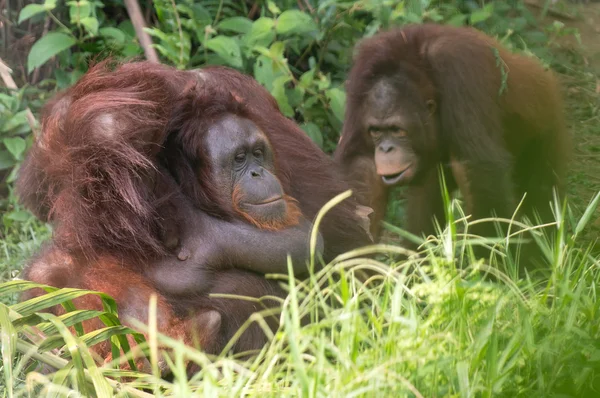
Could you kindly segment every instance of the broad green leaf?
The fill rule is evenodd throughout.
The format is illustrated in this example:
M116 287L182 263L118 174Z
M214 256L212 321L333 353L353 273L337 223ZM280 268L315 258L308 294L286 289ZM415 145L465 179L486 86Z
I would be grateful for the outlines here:
M307 109L308 109L314 106L319 100L319 96L315 95L311 95L313 96L309 96L304 102L304 108Z
M0 93L0 103L3 104L7 108L11 110L13 109L17 102L17 97L8 95L3 93Z
M489 4L480 9L474 11L470 16L470 20L471 24L476 24L484 21L491 17L491 16L493 12L493 3L489 3Z
M273 88L271 92L277 101L280 109L283 114L288 117L292 117L295 113L289 104L288 99L286 94L285 85L292 79L288 76L284 75L285 76L278 76L273 83Z
M0 129L1 132L6 132L11 131L16 129L20 126L27 124L26 111L24 110L15 114L2 125Z
M326 96L329 101L330 106L334 114L339 121L343 123L345 111L346 96L345 92L338 88L333 88L326 91Z
M18 24L38 14L45 12L47 9L43 5L37 4L29 4L23 8L19 14L18 20Z
M273 81L275 80L275 76L271 59L264 55L258 56L254 65L254 76L256 80L270 91L273 89Z
M288 89L286 89L286 94L288 98L290 105L294 108L301 106L305 91L303 88L299 87L295 87Z
M8 151L12 154L15 159L20 160L26 148L26 143L24 139L20 137L8 137L3 139L3 143Z
M281 12L281 11L274 1L270 0L267 3L267 7L270 12L275 16L280 14Z
M233 32L247 34L252 28L253 24L251 20L245 17L233 17L227 18L222 20L217 26L218 29L223 30L231 31Z
M118 25L117 28L123 32L129 37L132 38L136 36L135 30L130 20L125 20Z
M306 13L296 10L286 10L277 19L276 29L277 33L285 34L302 33L307 33L317 31L317 26L313 19Z
M90 17L91 13L91 7L88 1L83 0L81 1L71 1L67 2L69 8L70 22L74 24L81 22L81 20L85 18Z
M117 28L110 27L106 27L104 28L100 28L99 31L100 36L107 38L110 38L116 41L117 43L122 44L125 42L126 36L124 32Z
M323 74L321 74L318 81L317 86L319 90L325 90L329 88L331 84L331 82L327 76Z
M35 69L43 65L52 57L76 44L76 40L73 36L59 32L51 32L39 39L32 47L28 57L28 73L31 73Z
M310 86L313 82L314 81L314 77L315 69L310 69L301 76L299 80L299 85L305 88L309 88Z
M3 170L8 169L14 166L16 162L15 162L14 158L8 151L4 150L0 150L0 170Z
M285 49L285 43L281 41L277 41L272 44L269 49L270 56L271 56L273 60L279 63L287 61L285 59L284 53Z
M453 16L446 22L449 25L460 27L465 25L467 17L467 15L463 14L457 14Z
M212 17L210 12L203 6L197 2L193 2L193 4L191 7L193 11L193 17L194 21L202 26L210 25L212 21Z
M88 17L80 19L80 22L85 28L87 32L94 36L97 35L98 31L99 22L98 21L95 17Z
M275 37L275 21L271 18L262 17L253 22L252 27L248 33L244 36L244 40L248 43L251 48L254 45L259 45L267 47L271 44Z
M241 68L243 65L240 48L237 40L230 37L222 36L217 36L207 41L205 44L207 48L213 51L217 54L232 67Z
M302 130L306 132L306 133L316 145L317 144L322 150L323 146L323 138L322 133L319 127L315 124L311 122L309 122L301 125Z
M5 215L6 218L16 221L23 222L27 221L32 218L32 214L26 211L13 211Z

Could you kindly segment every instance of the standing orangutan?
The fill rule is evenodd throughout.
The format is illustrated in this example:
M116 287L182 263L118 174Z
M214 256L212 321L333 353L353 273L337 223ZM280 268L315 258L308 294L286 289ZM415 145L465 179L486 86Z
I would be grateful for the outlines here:
M254 297L285 295L277 283L264 279L260 274L286 271L286 256L290 252L296 274L306 273L307 239L311 220L326 201L347 189L330 161L298 127L280 114L271 96L254 81L224 67L201 72L185 72L149 63L131 63L113 67L106 63L93 67L80 81L46 107L41 135L30 151L19 175L18 190L22 201L41 218L54 224L53 242L26 268L24 278L58 287L75 287L107 292L115 298L123 314L145 321L149 295L159 291L159 330L191 342L195 333L205 351L219 353L231 335L260 305L207 297L209 293L232 293ZM367 232L359 225L354 202L345 202L328 213L318 249L327 260L344 250L370 242ZM259 347L266 341L259 326L249 329L234 348L234 353ZM99 299L86 295L75 302L82 307L99 309Z
M381 220L387 201L387 188L396 185L408 186L407 230L417 235L434 233L434 218L443 223L445 218L438 168L442 166L446 183L450 191L458 187L465 198L468 213L476 220L494 215L510 219L518 202L526 194L520 213L533 218L536 211L544 222L554 221L550 206L555 188L562 193L567 158L570 152L570 138L566 131L558 85L552 72L544 69L534 58L510 53L495 40L473 29L425 24L409 26L378 34L361 42L347 82L348 103L341 140L334 157L345 172L359 178L356 182L366 204L370 203ZM495 231L492 223L479 223L471 227L472 233L491 237ZM378 235L380 225L372 223L374 235Z

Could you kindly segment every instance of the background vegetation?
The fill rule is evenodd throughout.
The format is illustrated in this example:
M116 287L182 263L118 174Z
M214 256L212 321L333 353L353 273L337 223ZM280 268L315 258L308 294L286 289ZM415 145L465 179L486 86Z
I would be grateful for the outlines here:
M356 41L387 27L425 21L456 25L471 25L497 37L514 50L538 57L562 75L572 131L576 135L577 151L569 183L570 205L557 216L560 227L553 242L547 242L552 274L545 280L519 279L511 274L511 262L501 255L488 266L470 261L466 243L448 226L431 244L423 257L399 264L394 257L401 249L392 245L374 247L381 261L365 260L358 251L331 265L303 285L295 286L282 311L283 326L256 360L247 362L226 357L210 358L160 337L159 341L175 348L174 382L162 380L159 373L130 373L117 384L104 377L119 374L109 367L95 368L85 345L129 330L119 328L114 316L100 335L71 335L67 328L86 314L58 319L43 319L35 312L81 293L53 294L33 303L15 304L15 293L27 287L19 281L0 285L0 307L4 384L0 390L6 397L26 391L63 396L74 390L84 395L144 394L138 387L147 387L155 394L187 396L192 392L215 395L369 396L387 394L398 396L595 396L600 393L600 321L596 288L600 279L597 239L600 223L596 209L600 182L600 154L598 64L578 46L579 31L572 28L572 7L547 2L526 6L522 1L412 0L315 1L149 0L140 4L161 61L185 69L222 63L252 75L275 96L284 115L293 118L322 149L330 153L337 141L344 113L345 93L343 85ZM26 110L36 113L54 91L70 86L87 70L88 63L109 56L120 58L143 57L143 52L122 0L46 2L6 1L0 19L2 45L0 56L10 68L18 89L0 91L0 208L3 227L0 236L0 282L17 276L27 258L50 236L50 231L19 206L12 192L16 169L33 137ZM379 284L358 282L347 269L352 266L379 268ZM402 213L401 202L390 205L388 239L392 242ZM205 366L192 380L187 380L181 367L184 356ZM65 369L45 376L27 371L35 368L30 358ZM311 313L316 322L300 329L298 318ZM50 337L44 344L30 332L33 325ZM497 274L496 283L482 278L481 268ZM551 12L536 19L531 11ZM57 351L65 340L71 348Z

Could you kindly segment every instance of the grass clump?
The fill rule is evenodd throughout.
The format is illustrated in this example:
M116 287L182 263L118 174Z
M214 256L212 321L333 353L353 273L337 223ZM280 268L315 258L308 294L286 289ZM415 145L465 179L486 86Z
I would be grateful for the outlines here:
M103 337L73 334L65 327L85 318L86 311L57 318L38 314L39 309L79 293L67 288L20 305L0 305L5 397L25 394L63 396L149 396L332 396L367 397L378 396L415 397L449 396L464 397L518 396L535 397L597 396L600 392L600 302L595 291L600 282L600 259L589 253L588 245L580 246L578 238L600 198L599 194L581 219L561 221L552 244L552 266L544 278L520 277L505 271L510 252L500 246L489 264L469 259L469 243L456 232L458 228L447 226L438 237L431 237L422 253L399 261L398 255L408 253L399 246L381 244L347 253L304 281L290 281L290 294L281 308L281 326L266 347L249 360L226 356L211 357L150 330L148 343L152 372L148 373L94 365L87 347L102 338L121 336L132 331L113 322L103 332ZM172 373L171 379L162 378L156 365L159 347L169 348L171 355L167 361ZM8 295L24 288L22 281L0 285L0 294ZM36 362L62 367L58 372L42 374L31 365ZM187 360L199 364L202 369L188 379L185 367ZM110 298L103 297L107 304L103 318L114 320ZM358 271L370 270L373 276L366 280L357 277ZM304 316L312 321L306 326L300 326Z

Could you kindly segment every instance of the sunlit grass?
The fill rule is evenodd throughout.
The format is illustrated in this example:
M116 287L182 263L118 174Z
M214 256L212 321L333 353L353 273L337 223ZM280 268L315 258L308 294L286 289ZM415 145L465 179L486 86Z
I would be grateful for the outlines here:
M419 253L411 253L398 246L382 244L364 248L343 255L306 280L293 282L281 311L281 326L267 346L251 359L240 360L226 355L212 357L139 325L139 330L149 332L150 373L118 369L117 359L110 364L95 364L88 346L109 336L117 346L127 340L115 338L131 331L118 325L110 298L102 296L107 312L101 314L108 327L93 335L72 334L68 327L99 312L80 311L57 317L39 314L40 310L83 293L63 288L43 297L12 306L0 305L0 317L5 395L62 396L94 395L99 396L290 396L393 396L398 397L469 396L593 396L600 393L600 301L595 290L600 281L599 259L577 243L600 199L598 194L580 219L572 219L557 205L559 219L550 241L544 241L551 267L543 278L509 273L512 254L506 249L505 240L490 243L497 251L488 261L472 259L470 247L480 241L465 232L458 202L447 201L454 223L440 228L440 233L425 240ZM0 295L9 295L30 286L20 281L0 285ZM188 378L186 363L197 363L202 369ZM60 369L41 374L36 362ZM170 369L171 379L163 379L158 362ZM368 270L372 276L366 280L357 277L358 271ZM310 324L301 328L302 317L310 317ZM515 223L514 232L522 227ZM171 355L160 355L166 349ZM252 321L261 321L259 314Z

